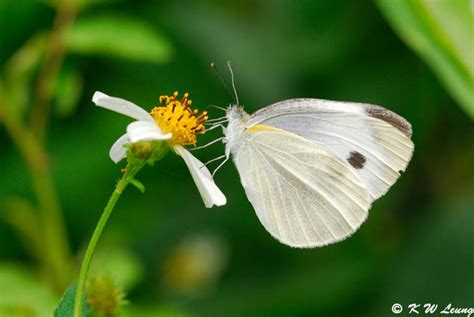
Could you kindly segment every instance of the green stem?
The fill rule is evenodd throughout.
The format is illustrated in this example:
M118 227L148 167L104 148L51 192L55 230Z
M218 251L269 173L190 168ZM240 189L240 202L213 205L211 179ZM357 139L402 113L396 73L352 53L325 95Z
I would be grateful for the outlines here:
M61 290L70 280L71 276L71 257L64 220L52 177L48 170L42 169L32 169L30 172L33 189L38 200L39 207L42 212L40 216L41 223L44 229L43 234L45 243L51 248L46 256L51 257L44 261L56 287Z
M98 241L109 218L113 210L116 203L125 189L136 174L143 166L130 166L117 184L101 216L93 233L85 254L81 267L78 283L75 296L74 309L74 317L81 317L82 309L83 295L88 273L93 255Z
M57 12L53 28L50 35L47 50L38 76L37 85L35 91L35 103L32 109L30 126L33 132L37 136L39 140L43 141L46 131L46 127L51 109L51 102L54 96L54 92L57 76L61 68L66 52L66 36L74 22L76 14L76 0L60 0L57 5Z
M46 252L42 252L44 265L50 277L58 289L64 288L70 277L69 247L67 241L67 236L61 211L53 180L49 170L50 169L48 154L34 134L26 128L17 113L13 111L13 105L7 104L8 99L2 88L4 87L0 81L0 115L7 132L23 157L27 164L33 187L39 206L41 213L41 225L44 229L43 233L46 246Z

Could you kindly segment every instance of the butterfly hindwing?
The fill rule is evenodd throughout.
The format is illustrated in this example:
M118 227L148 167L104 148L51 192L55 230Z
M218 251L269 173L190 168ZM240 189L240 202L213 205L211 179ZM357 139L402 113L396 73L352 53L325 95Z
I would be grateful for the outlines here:
M371 201L368 191L356 173L350 167L348 163L343 161L317 144L292 133L266 126L258 125L246 130L240 149L233 158L246 193L256 212L259 219L269 233L284 244L296 247L310 247L321 246L341 240L353 233L366 218Z

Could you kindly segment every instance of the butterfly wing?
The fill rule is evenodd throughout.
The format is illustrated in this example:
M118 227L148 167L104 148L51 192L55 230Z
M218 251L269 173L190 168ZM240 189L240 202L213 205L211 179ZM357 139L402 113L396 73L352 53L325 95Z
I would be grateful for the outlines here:
M247 196L254 208L259 219L269 233L281 242L294 247L316 247L339 241L352 234L367 217L367 212L370 207L370 195L353 169L346 163L313 142L291 133L266 126L258 125L246 130L239 150L234 155L234 160Z
M414 145L410 138L412 133L411 126L404 118L380 106L359 103L339 102L316 99L292 99L279 102L255 112L247 122L246 127L261 124L266 125L294 133L309 140L323 147L351 165L351 167L358 175L374 200L385 194L400 176L400 172L405 170L412 156Z

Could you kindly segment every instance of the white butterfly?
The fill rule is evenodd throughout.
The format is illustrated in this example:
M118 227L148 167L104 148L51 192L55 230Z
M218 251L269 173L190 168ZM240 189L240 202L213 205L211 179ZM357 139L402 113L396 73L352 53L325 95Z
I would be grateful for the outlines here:
M414 145L410 138L412 133L411 126L404 118L382 107L368 104L330 101L317 99L292 99L276 103L249 115L238 105L228 107L226 115L228 125L224 128L226 151L226 158L232 156L246 194L263 226L274 237L286 245L304 248L322 246L342 240L355 232L367 217L372 202L386 193L406 168L412 156Z

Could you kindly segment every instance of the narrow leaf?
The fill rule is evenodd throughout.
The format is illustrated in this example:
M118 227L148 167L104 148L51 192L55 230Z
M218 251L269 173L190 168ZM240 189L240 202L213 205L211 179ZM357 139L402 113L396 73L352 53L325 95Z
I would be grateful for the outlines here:
M171 56L171 47L168 41L152 27L141 21L126 16L104 16L85 18L78 21L72 28L68 36L68 47L70 51L78 54L95 55L120 58L142 62L163 63L169 60Z
M428 63L453 97L473 119L474 117L474 64L472 40L474 35L472 24L474 17L474 10L470 7L470 0L442 1L418 0L402 0L398 1L388 0L377 0L378 6L400 37Z
M21 114L26 110L32 99L31 92L31 84L35 74L39 67L43 55L46 50L47 40L47 35L43 33L37 33L25 42L22 47L13 54L5 64L5 80L10 100L13 110Z
M55 102L56 110L57 115L61 117L66 117L72 115L76 109L81 95L83 84L82 77L76 70L67 68L63 68L60 73L57 79L56 86Z
M145 186L138 180L134 178L133 178L129 180L131 184L137 188L140 192L144 193L145 191Z

